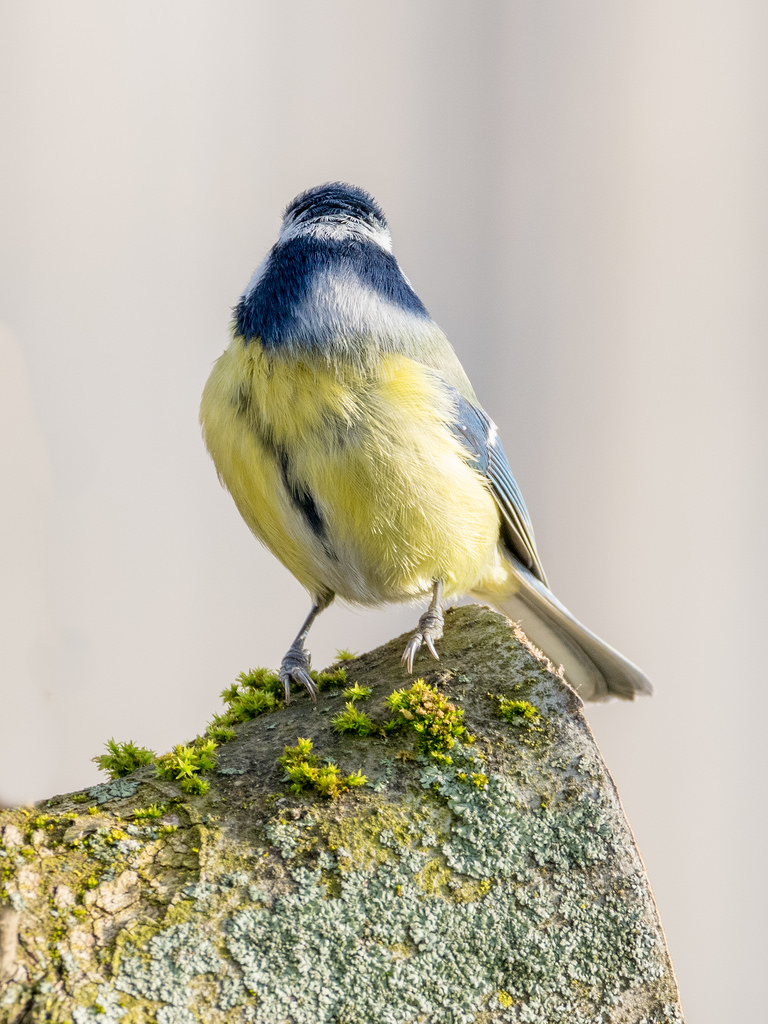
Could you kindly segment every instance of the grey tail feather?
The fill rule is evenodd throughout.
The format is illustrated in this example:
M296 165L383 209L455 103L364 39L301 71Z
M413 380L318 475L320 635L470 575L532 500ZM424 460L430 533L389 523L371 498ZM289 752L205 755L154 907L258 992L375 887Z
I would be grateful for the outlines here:
M475 595L492 604L514 621L519 622L523 631L532 643L543 651L555 665L563 665L566 680L584 700L601 701L614 696L628 700L633 700L636 694L652 694L652 685L640 669L580 623L546 586L515 560L512 565L520 584L516 592L508 596L481 594Z

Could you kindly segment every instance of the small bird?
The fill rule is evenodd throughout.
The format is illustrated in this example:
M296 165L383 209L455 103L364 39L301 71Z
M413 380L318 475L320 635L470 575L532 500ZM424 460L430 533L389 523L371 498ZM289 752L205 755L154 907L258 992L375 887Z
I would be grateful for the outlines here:
M388 222L376 201L361 188L338 182L309 188L287 206L277 242L253 274L234 311L230 345L215 364L203 392L200 415L204 439L219 476L249 528L294 575L313 597L312 609L281 663L280 676L288 702L293 681L317 698L305 642L313 621L336 597L361 606L432 598L402 655L409 673L422 644L438 659L436 644L443 634L442 599L468 594L489 602L520 623L530 640L565 669L566 678L585 700L652 692L644 673L578 622L550 591L537 549L530 517L493 423L479 402L451 344L416 295L393 254Z

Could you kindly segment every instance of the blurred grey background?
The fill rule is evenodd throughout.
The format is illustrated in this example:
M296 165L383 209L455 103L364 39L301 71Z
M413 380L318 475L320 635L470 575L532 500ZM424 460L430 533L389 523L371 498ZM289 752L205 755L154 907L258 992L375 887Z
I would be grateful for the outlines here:
M589 718L617 783L655 889L690 1022L760 1020L765 937L765 749L766 399L766 6L758 0L448 2L444 0L344 2L8 0L0 5L0 629L0 793L5 801L31 801L97 781L92 758L111 735L162 750L197 733L220 704L218 693L245 668L277 664L308 608L308 598L283 568L253 541L217 479L199 438L196 407L211 364L226 345L231 306L275 236L284 204L311 184L340 178L372 190L390 218L397 257L429 309L451 337L502 437L530 509L552 587L579 617L647 670L658 691L651 700L587 708ZM335 607L312 630L314 664L322 667L340 646L362 651L414 625L413 608L363 612Z

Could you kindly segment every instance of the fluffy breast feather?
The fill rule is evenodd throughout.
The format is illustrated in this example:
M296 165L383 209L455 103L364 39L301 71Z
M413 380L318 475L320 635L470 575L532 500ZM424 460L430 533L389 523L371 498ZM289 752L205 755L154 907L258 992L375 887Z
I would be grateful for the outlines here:
M314 595L327 589L352 602L366 603L408 599L429 592L433 579L442 578L447 595L466 592L483 580L505 572L497 550L499 519L494 500L482 476L468 464L466 453L446 425L452 413L451 399L431 369L403 354L382 354L374 366L363 368L338 360L331 366L323 358L285 359L237 336L215 366L204 393L201 414L205 440L221 478L250 528Z

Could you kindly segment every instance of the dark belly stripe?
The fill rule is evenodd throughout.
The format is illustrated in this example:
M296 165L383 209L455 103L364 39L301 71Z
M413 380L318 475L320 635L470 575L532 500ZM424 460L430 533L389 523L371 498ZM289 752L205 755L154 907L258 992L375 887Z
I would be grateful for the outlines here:
M276 445L275 454L279 462L283 483L289 495L296 506L304 516L308 524L317 537L324 541L327 540L324 520L311 493L303 485L292 479L289 473L289 460L287 451Z
M246 389L241 389L232 397L238 416L246 421L249 430L266 453L276 461L280 468L282 482L291 500L302 515L315 536L320 540L327 555L336 561L337 557L329 541L325 521L311 492L291 474L290 458L286 448L276 441L271 430L262 428L254 416L249 394Z

